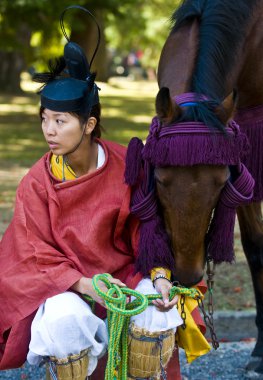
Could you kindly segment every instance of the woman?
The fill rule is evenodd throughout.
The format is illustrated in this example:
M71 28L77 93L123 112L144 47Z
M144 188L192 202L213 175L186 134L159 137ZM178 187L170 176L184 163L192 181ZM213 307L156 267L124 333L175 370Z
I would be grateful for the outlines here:
M64 56L50 72L36 76L35 80L46 82L41 91L41 103L40 114L43 133L50 150L31 168L18 187L14 217L1 242L0 249L1 286L0 307L1 356L0 369L14 368L22 365L26 359L32 364L40 364L43 359L49 361L51 374L56 378L63 380L64 369L72 371L72 362L80 368L82 378L71 373L71 379L83 379L94 371L98 359L106 352L108 336L105 321L105 308L100 308L94 313L80 295L89 295L102 307L105 303L94 291L91 280L95 274L107 272L112 275L111 282L120 286L136 287L138 283L143 293L143 281L150 292L156 291L162 294L162 300L155 301L155 317L164 329L174 329L182 323L175 306L177 298L169 302L168 295L171 286L168 269L153 267L152 278L155 290L149 279L143 280L139 272L134 276L134 265L136 260L138 235L138 221L129 213L130 189L123 180L125 148L118 144L101 139L99 92L80 46L69 42L66 46ZM64 75L66 67L68 75Z

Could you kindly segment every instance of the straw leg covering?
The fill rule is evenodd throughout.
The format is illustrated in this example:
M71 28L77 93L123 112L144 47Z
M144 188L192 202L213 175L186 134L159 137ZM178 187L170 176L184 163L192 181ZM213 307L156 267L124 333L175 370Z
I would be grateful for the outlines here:
M173 330L169 330L165 332L158 332L152 333L146 330L133 326L130 327L128 345L129 357L128 361L129 375L132 379L146 379L150 378L159 379L162 374L163 379L166 379L165 369L172 356L175 345L175 335Z
M79 366L84 366L87 360L88 364L87 371L85 376L89 376L93 372L97 365L98 359L103 356L107 348L108 339L107 328L105 322L93 314L88 304L77 295L71 292L65 292L65 293L49 298L40 306L32 323L31 332L31 338L27 360L32 365L39 365L44 360L51 358L51 365L53 356L53 365L60 369L67 367L60 365L60 360L70 362L69 369L71 372ZM79 378L74 375L73 380L82 380L82 377ZM60 380L72 380L69 376ZM81 356L87 349L88 355ZM79 359L79 365L76 364Z
M55 357L50 357L49 361L46 368L47 380L87 380L88 362L89 362L88 355L88 350L83 350L80 354L76 355L70 355L66 358L58 359Z

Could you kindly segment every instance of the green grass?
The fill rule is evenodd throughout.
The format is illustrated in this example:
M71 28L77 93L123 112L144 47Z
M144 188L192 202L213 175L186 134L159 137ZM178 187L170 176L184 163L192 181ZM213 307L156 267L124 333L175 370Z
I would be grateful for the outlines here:
M0 235L4 232L11 220L16 188L20 180L30 166L48 150L47 146L43 138L38 115L38 106L39 98L31 92L19 97L13 97L0 95L0 219ZM154 101L157 90L156 84L145 82L130 82L119 79L107 84L100 84L101 90L100 94L102 106L102 124L106 131L103 137L127 145L132 136L136 136L144 140L148 133L148 128L154 113ZM236 264L221 264L216 270L214 292L214 298L215 310L230 309L240 310L254 307L254 301L250 276L241 245L238 227L236 226L235 240ZM33 85L26 82L25 88L33 89Z

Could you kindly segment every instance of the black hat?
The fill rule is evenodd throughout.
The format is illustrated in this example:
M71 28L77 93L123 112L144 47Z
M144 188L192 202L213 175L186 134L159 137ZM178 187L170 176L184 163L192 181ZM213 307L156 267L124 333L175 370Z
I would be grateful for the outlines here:
M94 105L99 103L98 88L94 81L89 87L88 81L79 80L74 78L69 77L55 79L47 83L41 91L41 106L48 109L55 111L66 112L73 112L88 113L92 107Z
M82 114L88 114L93 106L99 103L98 87L95 82L95 74L90 71L91 65L99 46L100 40L100 31L99 26L95 18L87 9L80 6L70 6L63 11L60 17L60 22L62 31L65 37L68 41L64 48L64 56L55 61L55 66L51 61L49 65L49 72L34 75L33 80L38 82L45 83L39 92L41 96L41 106L54 111L67 112L78 112ZM63 17L67 9L77 8L86 11L94 20L98 29L98 40L97 45L92 57L90 65L83 50L78 44L68 40L63 21Z

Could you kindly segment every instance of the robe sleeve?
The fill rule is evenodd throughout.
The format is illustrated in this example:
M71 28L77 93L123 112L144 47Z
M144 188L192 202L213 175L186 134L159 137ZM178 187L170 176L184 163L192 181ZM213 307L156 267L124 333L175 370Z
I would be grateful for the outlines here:
M47 298L65 291L83 276L75 263L62 252L58 248L55 243L52 234L50 219L50 214L46 191L40 183L32 179L27 175L22 181L17 191L16 204L14 216L0 244L0 342L2 339L2 334L16 323L29 315L36 310L41 303Z
M139 245L140 227L140 223L139 219L132 214L130 214L128 220L128 231L129 239L131 247L131 251L133 252L135 262L136 262L139 252ZM141 273L137 271L137 273L135 270L133 266L133 271L130 276L127 277L126 282L125 280L126 284L129 288L135 289L138 284L142 279L143 277Z

